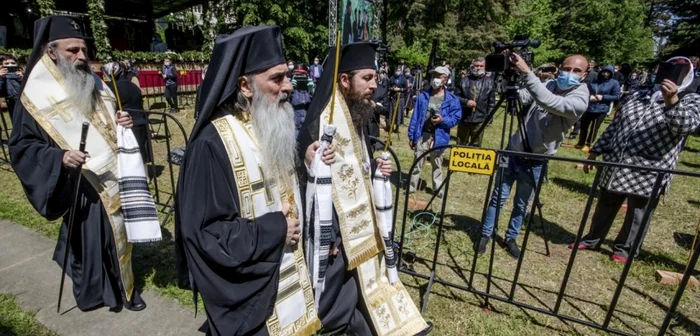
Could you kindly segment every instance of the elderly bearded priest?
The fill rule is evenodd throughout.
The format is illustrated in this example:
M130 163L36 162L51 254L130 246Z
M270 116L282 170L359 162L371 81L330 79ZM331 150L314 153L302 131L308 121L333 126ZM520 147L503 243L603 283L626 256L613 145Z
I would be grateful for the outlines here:
M14 126L9 145L13 167L23 185L28 199L41 215L51 221L64 217L54 258L61 265L66 247L70 243L70 251L66 271L73 281L73 292L79 308L85 310L106 306L115 309L122 307L133 310L143 310L146 305L134 288L131 261L132 243L160 240L160 228L137 145L129 146L128 139L135 140L130 129L132 122L129 114L115 110L116 100L114 94L89 68L86 43L79 24L73 18L66 16L49 16L35 22L35 43L21 91L21 103L15 109L13 122ZM67 238L68 214L76 187L79 192L71 241ZM86 145L87 154L78 150L83 121L90 124ZM77 186L78 177L76 169L82 164L82 179Z
M280 40L280 28L271 26L250 26L217 38L208 70L200 93L201 111L188 145L182 166L177 194L176 239L179 257L186 256L189 272L180 265L180 279L189 280L191 289L202 294L211 335L313 335L320 327L314 303L311 285L300 242L301 227L298 220L302 209L296 174L296 132L293 107L288 100L292 89ZM333 163L332 149L326 152L324 162ZM318 149L318 143L309 145L311 151Z
M319 266L312 269L313 279L321 279L322 285L315 286L324 333L334 334L343 333L351 335L409 335L424 334L431 329L426 323L400 281L389 283L384 257L384 243L379 235L372 192L372 172L373 162L366 132L367 126L373 115L374 105L371 98L376 87L375 54L376 45L369 43L354 43L342 47L338 69L338 78L333 76L335 61L332 54L327 59L322 77L299 135L300 153L307 167L311 166L313 153L300 151L320 137L330 117L330 105L333 81L337 80L338 88L333 115L333 124L338 128L334 138L337 148L335 157L337 161L330 166L331 177L308 178L309 173L304 167L299 171L303 182L308 181L308 188L314 190L313 182L326 191L328 183L332 185L333 206L331 218L325 218L327 211L310 208L315 204L307 200L307 214L313 214L308 224L309 234L305 239L308 263ZM385 176L390 175L391 163L377 158L376 162ZM315 232L320 232L318 241L313 241ZM332 196L318 194L319 198Z

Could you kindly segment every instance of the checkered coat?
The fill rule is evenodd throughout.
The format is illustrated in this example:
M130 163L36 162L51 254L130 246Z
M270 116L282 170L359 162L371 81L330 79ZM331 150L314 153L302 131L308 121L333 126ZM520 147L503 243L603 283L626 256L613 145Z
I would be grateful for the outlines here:
M602 154L603 161L627 164L636 166L666 169L675 169L683 144L684 137L700 126L700 95L693 93L684 95L676 105L667 110L663 101L652 103L645 91L638 91L630 96L621 103L620 111L590 151ZM650 197L657 173L635 169L604 167L601 177L601 187L613 192ZM665 175L663 182L666 188L670 185L671 175Z

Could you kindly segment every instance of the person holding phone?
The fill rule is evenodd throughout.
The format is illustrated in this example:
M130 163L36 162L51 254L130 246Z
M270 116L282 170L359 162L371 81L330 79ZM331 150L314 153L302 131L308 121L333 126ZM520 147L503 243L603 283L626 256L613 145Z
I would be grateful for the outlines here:
M2 62L2 67L0 67L0 96L5 97L10 117L12 118L16 103L19 99L20 88L23 75L22 69L18 67L17 60L14 56L10 55L1 56Z
M689 59L684 57L675 57L660 65L654 77L657 83L654 90L640 90L633 93L621 102L620 112L590 150L588 159L594 161L601 155L604 162L611 162L662 169L674 169L683 146L685 137L700 126L700 95L688 90L694 78L694 68ZM642 220L648 206L653 213L656 202L652 198L652 190L658 173L650 171L605 167L601 173L600 193L589 232L578 245L579 250L598 250L607 235L622 204L627 199L627 213L624 223L613 244L614 254L610 257L614 262L625 263L629 257L638 255L638 251L630 251L640 230L644 230L641 236L643 240L649 225L643 225ZM667 192L670 185L671 175L664 174L662 193ZM589 164L584 166L584 172L589 172L593 165ZM573 249L573 242L569 247Z
M450 139L450 130L458 124L462 116L462 109L459 99L445 88L451 72L447 67L440 66L430 71L432 77L431 88L422 92L418 96L408 129L409 147L415 151L415 158L419 158L427 151L434 147L444 146L448 144ZM436 151L429 154L432 167L433 187L434 192L442 183L442 151ZM410 182L410 193L417 190L424 159L420 159L411 175ZM442 198L443 194L439 192L438 197Z

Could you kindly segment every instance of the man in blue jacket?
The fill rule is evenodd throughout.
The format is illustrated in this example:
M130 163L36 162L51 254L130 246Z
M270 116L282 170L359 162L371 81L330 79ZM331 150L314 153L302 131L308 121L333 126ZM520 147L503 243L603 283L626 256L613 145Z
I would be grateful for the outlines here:
M620 99L621 95L620 83L613 78L614 68L612 65L606 65L600 72L597 77L587 84L590 93L589 104L587 109L581 119L581 129L578 143L575 148L582 149L587 152L591 144L595 141L600 126L609 112L612 104ZM593 125L589 133L589 126Z
M451 72L445 67L438 67L430 71L432 79L430 84L431 88L420 93L417 98L408 130L409 145L415 152L415 158L419 157L424 153L432 148L447 145L450 139L450 129L456 126L461 119L462 111L459 99L445 88ZM432 166L433 190L442 184L442 150L430 153L430 161ZM417 188L423 163L421 158L411 175L410 184L410 192L414 192ZM438 196L442 199L442 191Z

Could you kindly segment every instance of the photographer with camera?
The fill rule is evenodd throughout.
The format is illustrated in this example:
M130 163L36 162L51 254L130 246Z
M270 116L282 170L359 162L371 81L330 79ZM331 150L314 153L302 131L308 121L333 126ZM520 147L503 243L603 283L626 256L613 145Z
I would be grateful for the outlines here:
M416 159L424 153L434 147L444 146L448 144L450 139L450 131L461 119L462 111L459 99L445 88L451 72L445 67L440 66L430 71L432 78L430 84L431 88L419 93L408 129L409 146L415 153ZM442 151L436 151L429 155L432 169L433 191L442 184ZM424 159L421 159L411 173L409 193L417 190ZM437 196L442 198L442 192Z
M620 111L589 152L588 160L596 160L601 154L604 162L612 162L638 166L674 170L687 135L700 126L700 95L689 90L694 77L691 61L684 57L675 57L660 66L654 76L655 87L651 90L638 90L623 100L620 105ZM636 169L604 167L600 177L600 192L589 233L583 237L579 245L579 250L598 250L606 237L623 202L627 199L627 209L623 226L614 241L612 260L621 263L626 263L639 230L644 226L641 237L643 241L650 224L645 225L642 221L647 207L651 207L651 216L657 202L651 198L653 186L659 173ZM671 174L665 174L662 181L662 193L666 192L670 186ZM587 174L594 165L584 165L584 170ZM573 249L573 242L569 247ZM638 250L633 252L638 255Z
M523 105L532 104L528 111L523 111L523 123L519 126L520 130L510 137L508 149L513 151L530 152L539 154L554 155L559 147L569 129L583 114L588 106L589 92L587 86L580 82L588 67L586 58L580 55L572 55L565 59L560 68L556 81L543 84L520 54L510 51L509 59L515 70L523 77L523 88L517 92ZM517 182L514 205L506 235L506 249L512 257L519 258L520 252L516 240L522 225L522 221L546 161L542 160L527 159L515 156L511 157L504 156L499 159L507 164L506 168L500 169L496 181L502 181L501 185L494 188L482 228L482 235L477 248L478 256L483 254L494 231L497 203L502 208L510 194L512 185ZM521 134L522 129L525 134L525 140ZM502 197L498 200L499 192Z
M5 97L5 98L10 116L12 118L16 103L19 99L19 94L23 75L23 71L18 67L16 58L11 55L6 55L0 58L1 63L2 61L2 67L0 67L0 96Z

